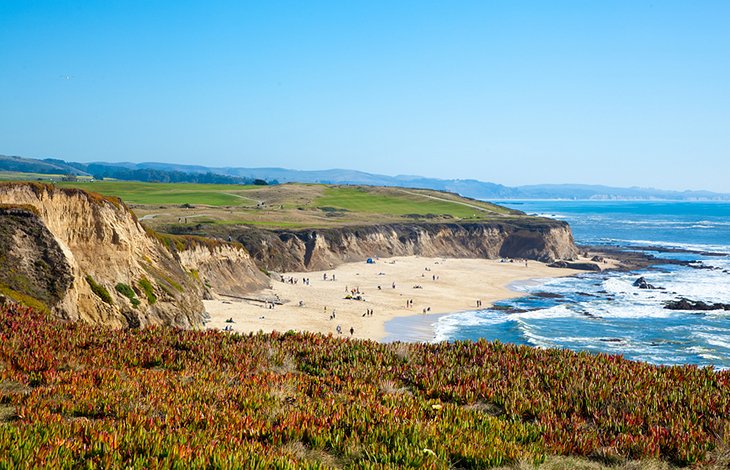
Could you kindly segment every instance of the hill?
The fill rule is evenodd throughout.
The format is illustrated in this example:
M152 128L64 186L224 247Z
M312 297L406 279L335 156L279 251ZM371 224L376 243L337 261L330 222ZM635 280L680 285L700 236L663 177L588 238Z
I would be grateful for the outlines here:
M281 182L387 186L431 189L456 193L466 197L482 199L645 199L690 200L730 200L730 194L705 191L676 191L637 187L625 188L596 185L564 184L550 184L509 187L500 184L469 179L443 179L409 175L389 176L352 170L338 169L312 171L294 170L279 168L241 168L229 167L219 168L160 163L124 164L132 165L136 168L174 169L178 171L204 171Z
M80 171L100 177L112 177L126 180L149 181L246 184L254 181L274 183L307 183L341 185L365 185L429 189L456 193L466 197L486 200L505 199L586 199L689 200L730 200L730 194L705 191L674 191L649 188L625 188L595 185L565 184L547 184L510 187L495 183L468 179L442 179L411 175L390 176L345 169L338 169L307 171L278 168L216 167L155 162L133 163L129 162L113 163L104 162L88 163L76 163L48 159L43 161L18 157L0 157L0 171L22 171L40 173L59 173L60 168L47 167L52 162L70 170L61 173ZM211 175L239 179L215 181ZM48 170L34 171L40 165ZM18 167L18 161L22 161L24 166Z
M0 171L11 172L44 174L67 175L84 175L89 176L89 174L73 166L62 160L54 159L44 159L44 160L25 158L16 156L10 156L0 155Z

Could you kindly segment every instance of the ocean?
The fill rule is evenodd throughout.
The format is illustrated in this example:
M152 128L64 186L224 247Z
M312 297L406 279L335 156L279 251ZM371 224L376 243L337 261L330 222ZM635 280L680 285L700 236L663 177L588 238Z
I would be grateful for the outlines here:
M707 302L730 302L730 202L550 201L494 201L500 204L526 212L567 221L571 226L577 244L618 246L630 250L641 250L663 258L701 262L707 269L660 263L647 269L629 272L586 273L575 277L525 282L510 286L525 296L496 303L496 307L441 316L434 322L435 341L485 338L491 340L549 348L566 348L571 350L620 354L629 359L668 365L691 364L722 369L730 368L730 311L672 311L664 308L664 302L682 297ZM642 290L632 285L641 275L650 283L665 290ZM687 250L668 253L648 250L644 247L657 247Z

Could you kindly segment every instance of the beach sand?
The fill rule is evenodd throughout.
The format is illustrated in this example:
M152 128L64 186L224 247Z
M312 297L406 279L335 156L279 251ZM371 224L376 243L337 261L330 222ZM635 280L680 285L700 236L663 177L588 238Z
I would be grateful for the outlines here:
M396 339L399 335L390 328L386 333L385 323L395 318L418 315L436 320L434 315L476 309L478 299L484 308L496 301L521 295L507 287L512 283L531 279L550 278L573 275L581 272L572 269L550 268L536 261L499 262L501 260L433 258L412 256L374 260L373 265L365 262L347 263L327 271L282 274L283 282L272 280L272 287L255 293L244 299L224 297L203 302L210 317L205 328L223 329L228 327L237 332L305 331L338 334L337 325L341 328L342 336L371 339L379 341ZM404 331L402 337L427 340L428 331L419 331L414 335ZM270 308L270 304L253 299L275 300L281 304ZM362 300L346 299L347 295L360 295ZM289 283L290 278L297 279L297 284ZM309 285L303 282L303 278L310 279ZM413 300L412 306L408 306L407 300ZM365 315L367 310L372 310L372 315ZM424 310L431 315L423 315Z

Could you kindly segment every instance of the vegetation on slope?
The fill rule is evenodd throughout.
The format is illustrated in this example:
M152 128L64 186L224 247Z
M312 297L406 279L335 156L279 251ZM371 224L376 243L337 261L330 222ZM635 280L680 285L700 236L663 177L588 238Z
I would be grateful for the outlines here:
M60 186L79 188L121 198L126 202L134 205L134 211L147 225L159 231L181 232L180 228L207 227L199 233L223 233L232 225L248 225L269 228L319 228L349 225L369 225L375 223L481 221L502 220L515 216L525 218L523 213L485 202L461 197L456 194L427 190L388 187L311 185L295 184L258 186L122 182L118 181L98 181L93 183L75 182L58 183Z
M57 183L62 187L73 187L110 196L116 196L131 204L163 205L168 204L202 204L214 206L236 206L242 204L244 200L240 197L239 193L259 187L253 186L218 184L161 183L151 183L120 181L96 181L94 182L75 182Z
M538 462L553 454L593 457L605 460L660 458L679 464L713 461L729 432L730 373L692 367L661 367L627 361L619 357L511 346L483 341L432 345L380 344L309 334L233 335L212 331L200 332L161 328L117 330L51 320L24 307L0 306L0 467L38 467L98 466L106 468L195 467L296 468L479 468L521 461Z

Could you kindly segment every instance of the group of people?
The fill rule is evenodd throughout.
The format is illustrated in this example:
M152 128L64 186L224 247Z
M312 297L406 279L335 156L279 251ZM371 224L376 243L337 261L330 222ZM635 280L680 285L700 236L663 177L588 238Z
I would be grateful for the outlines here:
M374 311L373 309L366 309L366 312L361 317L372 316Z
M336 327L336 330L338 334L342 334L342 330L341 325L338 324ZM349 331L351 336L354 335L354 327L350 327L350 329Z
M298 279L293 277L288 277L290 278L286 279L282 276L281 281L283 283L288 283L294 285L298 284ZM310 285L310 279L308 278L303 277L302 280L303 285Z

